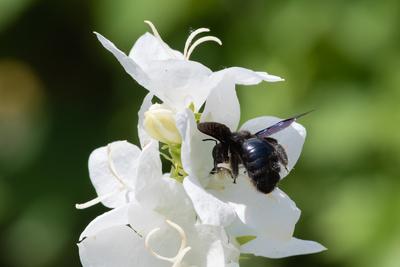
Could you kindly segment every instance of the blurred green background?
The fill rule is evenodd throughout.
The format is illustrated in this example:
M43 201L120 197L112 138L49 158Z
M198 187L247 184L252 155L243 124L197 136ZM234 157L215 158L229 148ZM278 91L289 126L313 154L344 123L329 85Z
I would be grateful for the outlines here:
M83 211L74 210L74 204L91 199L96 195L88 178L87 159L92 150L115 140L128 140L137 144L137 111L146 92L129 77L111 54L101 47L92 32L96 30L115 42L122 50L128 51L136 39L149 28L142 21L148 19L154 22L165 41L181 51L190 30L200 27L209 27L225 44L221 47L209 43L197 49L191 57L216 70L229 66L241 66L282 76L287 82L238 88L242 109L242 121L258 116L270 114L285 117L315 108L316 112L300 121L308 128L308 135L302 156L294 172L280 184L303 211L295 233L297 237L319 241L330 249L324 253L276 260L251 257L242 260L242 266L309 266L400 267L400 138L398 133L400 117L400 1L335 1L189 0L97 1L65 0L0 0L0 266L22 267L55 266L80 266L76 240L88 222L107 209L99 205Z

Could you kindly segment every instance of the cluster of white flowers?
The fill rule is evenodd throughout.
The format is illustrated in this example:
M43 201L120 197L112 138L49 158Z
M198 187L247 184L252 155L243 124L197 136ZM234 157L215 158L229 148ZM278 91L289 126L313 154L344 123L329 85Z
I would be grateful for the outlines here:
M151 22L145 21L152 28L152 34L146 33L139 38L128 55L119 50L115 45L101 35L96 33L101 44L115 56L128 74L149 91L138 113L139 118L138 129L141 148L126 141L113 142L92 152L89 159L89 173L98 197L76 207L80 209L89 207L100 202L111 210L95 218L81 234L78 245L82 264L86 267L108 266L121 267L155 267L168 266L179 267L188 266L209 267L238 266L241 252L272 258L319 252L326 248L316 242L297 239L293 237L295 225L300 216L300 211L289 197L278 188L269 194L262 194L256 190L244 172L240 173L234 185L230 176L209 174L213 166L212 151L213 143L201 141L207 137L197 129L197 122L213 121L225 124L234 132L239 127L240 107L235 88L236 84L248 85L257 84L263 81L272 82L283 81L279 77L238 67L233 67L214 72L198 62L189 60L190 55L199 44L208 41L221 42L218 38L211 36L202 37L194 41L198 34L210 31L202 27L189 35L183 53L172 49L164 42ZM288 156L287 172L280 176L285 176L293 167L300 155L306 133L305 128L296 122L289 127L273 135L285 149ZM239 128L254 132L272 125L280 119L273 117L258 117L247 122ZM162 174L161 155L171 162L171 172ZM155 96L163 103L152 103Z

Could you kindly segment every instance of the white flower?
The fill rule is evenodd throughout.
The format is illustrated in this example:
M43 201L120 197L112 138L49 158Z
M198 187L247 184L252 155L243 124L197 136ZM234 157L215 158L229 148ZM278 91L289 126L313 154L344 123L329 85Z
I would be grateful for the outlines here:
M187 107L193 103L194 107L194 111L198 111L211 91L218 86L225 77L229 77L230 81L237 84L255 84L263 81L275 82L283 80L281 78L264 72L255 72L247 69L236 67L228 68L217 72L213 72L205 66L197 62L189 60L191 54L196 47L200 44L207 41L213 41L221 44L220 40L213 36L206 36L198 39L192 43L193 39L199 34L210 30L203 27L192 32L187 39L183 53L172 49L163 41L152 23L146 20L152 29L153 34L146 33L139 38L136 42L128 55L119 50L115 45L100 34L96 33L97 36L102 45L114 55L124 68L126 72L130 75L153 95L157 96L164 104L174 111L180 111Z
M152 140L141 150L137 147L125 141L114 142L104 147L97 149L89 156L89 171L92 182L98 194L97 198L85 204L78 205L78 208L86 208L101 201L105 206L115 208L93 220L82 233L78 244L81 261L84 267L109 266L134 267L161 266L171 266L175 267L192 266L216 267L221 266L237 266L239 252L236 246L230 243L223 227L201 224L197 222L197 217L191 202L183 188L182 184L170 178L168 174L162 175L157 141Z
M108 266L125 267L149 267L167 266L180 267L187 266L210 267L237 266L239 252L236 246L229 241L223 227L199 224L192 205L183 188L182 184L170 178L166 175L154 181L148 180L146 176L141 178L143 184L140 197L103 214L92 221L83 232L80 237L79 250L81 261L84 267ZM120 172L129 171L129 166L121 166Z
M240 117L240 108L235 89L236 84L252 85L264 81L275 82L283 79L263 72L255 72L244 68L234 67L214 72L200 63L189 60L191 54L198 45L207 41L221 42L217 37L205 36L191 43L199 33L208 32L204 27L189 34L183 53L171 49L163 41L152 23L148 22L154 34L147 33L139 38L127 56L100 34L95 33L103 46L110 51L133 78L149 91L139 111L138 133L142 149L125 141L118 141L93 151L89 159L90 178L98 196L89 202L77 205L77 208L86 208L100 202L113 209L94 219L82 233L78 247L83 267L109 266L200 267L237 267L240 252L275 258L321 251L326 248L315 242L293 238L294 227L300 216L300 211L289 197L278 188L268 195L257 192L248 177L241 173L237 179L237 184L233 184L231 178L223 175L209 175L213 166L212 151L213 143L202 141L206 136L197 130L197 121L213 121L224 123L233 131L237 129ZM288 157L288 172L292 169L300 155L305 137L305 130L300 124L294 123L289 127L273 135L286 150ZM266 128L280 119L271 117L262 117L246 122L241 128L253 132ZM160 153L172 162L171 173L162 174ZM168 149L169 155L160 152L158 141L166 143L161 149ZM163 104L153 104L152 100L156 95ZM206 100L203 114L197 113ZM281 178L288 173L282 172Z
M121 267L171 267L185 266L210 267L237 266L239 251L234 245L230 243L222 227L191 223L181 224L173 222L167 219L160 213L146 209L135 203L131 203L112 210L98 217L90 223L82 234L78 244L81 261L84 267L110 266Z
M300 240L293 237L294 227L300 216L300 211L289 197L278 188L266 195L257 191L248 178L242 172L234 185L230 176L208 175L213 166L212 153L213 142L202 142L202 140L209 137L199 132L193 114L189 109L178 114L178 128L181 133L183 141L182 146L182 160L183 166L188 175L183 182L184 187L192 201L198 215L203 223L214 225L222 225L228 227L230 233L235 236L255 236L255 239L241 246L241 252L273 258L283 257L300 254L313 253L326 249L317 242ZM223 123L235 131L239 121L240 109L233 83L226 83L225 87L213 91L208 98L201 121L214 121ZM300 155L306 134L304 127L294 122L291 126L273 135L285 149L289 159L288 171L292 169ZM249 131L253 133L276 123L280 119L273 117L261 117L246 122L240 129ZM286 176L287 172L282 172L281 177Z

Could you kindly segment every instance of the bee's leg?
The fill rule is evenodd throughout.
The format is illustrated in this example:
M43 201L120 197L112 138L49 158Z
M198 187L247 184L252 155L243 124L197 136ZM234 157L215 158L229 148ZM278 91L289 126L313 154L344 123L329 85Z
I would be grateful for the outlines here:
M214 166L212 170L211 169L210 174L214 174L218 173L219 167L218 168L218 163L215 157L214 159Z
M271 144L275 148L278 159L281 164L285 167L286 171L288 171L287 164L288 166L288 158L285 149L278 143L276 139L268 137L263 139L265 140Z
M231 175L233 179L233 183L237 184L236 183L236 179L238 175L239 171L239 166L240 160L239 156L235 153L232 153L231 151L230 159Z
M214 166L210 173L213 174L218 173L220 169L222 168L218 165L223 164L229 161L228 152L227 146L221 143L219 143L215 145L213 149L212 154L214 161Z
M287 172L289 171L287 167L288 163L288 158L286 152L282 146L278 144L275 148L276 150L279 161L284 167Z

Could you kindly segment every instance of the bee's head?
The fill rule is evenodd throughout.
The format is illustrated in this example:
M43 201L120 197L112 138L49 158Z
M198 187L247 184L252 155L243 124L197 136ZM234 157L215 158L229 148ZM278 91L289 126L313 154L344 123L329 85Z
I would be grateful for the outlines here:
M214 122L202 122L204 123L199 123L197 126L199 131L216 139L222 143L228 143L230 139L232 134L229 128L225 125L220 123Z

